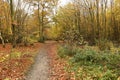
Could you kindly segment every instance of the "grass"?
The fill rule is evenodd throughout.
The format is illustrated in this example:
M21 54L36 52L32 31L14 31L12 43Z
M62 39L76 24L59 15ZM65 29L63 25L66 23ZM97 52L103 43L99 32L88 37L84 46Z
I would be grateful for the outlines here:
M103 51L98 50L100 51L90 48L92 47L86 47L83 49L79 48L75 48L75 47L71 49L71 48L68 47L70 46L64 46L60 47L58 51L58 55L62 58L65 58L67 60L68 64L69 65L65 68L68 73L74 73L70 75L76 79L74 80L117 80L120 76L120 53L118 50L117 52L112 50L113 51L109 50ZM72 56L69 56L69 54L72 54Z

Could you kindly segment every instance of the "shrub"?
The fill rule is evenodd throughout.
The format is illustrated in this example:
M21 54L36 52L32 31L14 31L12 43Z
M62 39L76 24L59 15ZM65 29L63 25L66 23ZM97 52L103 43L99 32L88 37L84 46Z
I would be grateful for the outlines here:
M114 73L112 72L114 71L108 70L103 74L103 75L101 79L102 80L117 80L117 75Z
M93 62L96 60L97 60L98 56L97 58L97 53L94 51L90 49L87 50L87 49L83 50L82 50L78 52L77 53L73 58L75 59L75 63L76 62L82 61L80 60Z
M58 55L63 58L67 56L71 56L69 57L71 58L67 59L69 64L65 69L70 73L74 73L76 80L117 80L117 79L120 75L120 52L117 50L113 51L109 50L99 51L98 49L98 51L93 49L89 47L84 47L86 48L82 49L76 47L72 47L68 45L63 45L65 46L59 47Z
M15 52L17 51L13 52L12 52L10 57L13 59L16 58L20 58L22 54L21 52Z
M67 52L68 53L65 47L63 46L64 47L59 47L58 51L58 55L62 58L65 58L65 53Z
M68 42L68 44L73 46L74 45L86 45L87 43L84 39L82 35L79 34L81 33L77 32L79 31L73 28L72 29L65 31L64 30L62 35L61 33L61 38L64 42L65 40L67 44Z
M113 47L113 43L112 42L105 39L100 39L102 40L96 40L96 44L99 48L99 49L103 51L104 50L109 50Z
M120 69L119 70L120 64L119 66L120 62L120 54L112 53L109 51L102 51L98 52L94 50L89 48L86 48L81 50L76 51L76 53L69 61L69 66L70 66L72 67L68 69L70 70L66 70L69 71L74 72L77 80L82 80L80 79L87 80L85 79L92 80L90 79L95 80L117 80L117 78L120 74L119 75ZM85 76L87 77L84 77Z
M75 55L77 50L79 50L74 47L69 46L71 45L62 45L64 46L60 46L58 50L58 54L61 58L65 58L65 56L70 56L71 57Z

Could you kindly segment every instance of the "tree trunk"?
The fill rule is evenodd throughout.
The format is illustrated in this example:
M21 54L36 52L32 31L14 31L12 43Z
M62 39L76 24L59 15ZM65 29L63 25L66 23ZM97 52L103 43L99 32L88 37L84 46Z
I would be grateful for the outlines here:
M40 16L40 10L39 12L40 8L39 5L40 7L39 0L38 3L38 15L39 27L38 25L39 29L39 41L41 37L41 35L40 31L41 33L40 29L41 25L39 24L41 23Z
M12 45L14 49L16 46L16 40L15 35L16 37L15 30L15 26L16 25L12 24L12 35L13 33L12 38Z
M96 9L97 7L96 12L96 16L97 22L98 34L98 38L100 41L101 37L101 31L99 18L99 0L96 0Z
M13 4L13 0L10 0L10 9L11 15L11 19L12 23L11 21L12 25L11 23L12 29L12 45L14 49L16 46L15 31L15 26L13 22L14 22L14 15Z
M42 10L41 23L41 37L40 42L44 42L44 6L41 7L43 7Z
M3 48L5 48L5 43L1 33L0 34L0 38L2 42Z

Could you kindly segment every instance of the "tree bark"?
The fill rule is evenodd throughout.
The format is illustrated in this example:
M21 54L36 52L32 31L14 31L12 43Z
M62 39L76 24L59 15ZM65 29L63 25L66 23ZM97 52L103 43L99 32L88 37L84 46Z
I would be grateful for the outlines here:
M13 0L10 0L10 8L11 16L11 20L12 32L12 45L14 49L16 46L15 31L15 26L13 22L14 22L14 13L13 4Z
M1 33L0 34L0 38L2 42L3 48L5 48L5 43Z

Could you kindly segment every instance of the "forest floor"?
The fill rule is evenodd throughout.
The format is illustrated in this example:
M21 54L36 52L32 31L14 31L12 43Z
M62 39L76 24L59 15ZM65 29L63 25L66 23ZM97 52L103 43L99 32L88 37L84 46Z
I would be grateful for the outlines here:
M54 41L48 41L43 44L39 43L35 43L33 47L32 46L26 47L17 47L16 49L12 50L10 44L8 44L7 43L6 48L2 48L2 45L0 45L0 80L67 80L68 77L66 72L64 71L64 67L66 64L66 62L58 57L57 53L57 49L58 43ZM11 59L9 59L8 54L12 53L15 52ZM19 56L18 53L21 53L23 54ZM17 52L17 55L14 54L16 54ZM37 53L39 54L36 54ZM14 65L11 65L12 64Z
M56 53L57 45L57 43L55 42L46 42L42 47L40 50L39 54L36 56L35 62L28 73L26 80L66 80L65 77L65 73L63 67L64 67L64 63L60 60L59 59Z

